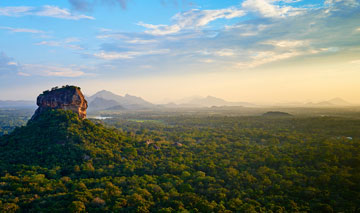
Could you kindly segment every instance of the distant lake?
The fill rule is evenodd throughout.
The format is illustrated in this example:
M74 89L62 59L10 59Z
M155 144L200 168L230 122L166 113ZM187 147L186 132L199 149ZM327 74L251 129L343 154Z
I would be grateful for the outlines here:
M102 120L114 118L112 117L107 117L99 116L95 116L97 117L92 117L90 118Z

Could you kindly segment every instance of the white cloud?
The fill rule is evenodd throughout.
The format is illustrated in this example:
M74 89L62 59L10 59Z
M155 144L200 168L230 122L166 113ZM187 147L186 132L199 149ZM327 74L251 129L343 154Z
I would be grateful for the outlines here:
M189 11L181 13L176 14L171 20L175 23L171 25L159 25L147 24L141 22L137 24L148 29L145 32L152 35L167 35L177 33L182 30L191 29L196 29L208 25L209 23L218 19L231 19L243 16L245 15L245 11L241 10L233 7L231 8L215 10L205 10L193 9Z
M304 9L294 7L287 5L277 5L273 3L280 2L291 3L297 1L292 1L270 0L246 0L242 3L242 7L247 10L258 13L265 17L280 18L282 17L293 16L301 14L304 10Z
M285 48L292 48L308 46L309 45L309 41L305 40L272 40L268 41L262 43L272 45L276 47Z
M9 31L15 33L31 33L38 34L45 33L44 31L33 29L24 28L20 28L4 27L0 27L0 29L8 30Z
M345 6L349 6L353 7L354 6L358 6L360 3L356 0L325 0L324 4L326 5L330 5L331 7L331 5L340 4L344 4Z
M81 40L77 38L67 38L62 41L42 41L34 44L41 46L41 45L45 46L60 47L72 49L77 50L83 50L83 48L81 46L73 44L72 43L78 42Z
M32 76L30 74L22 72L18 72L17 74L21 76L27 76L25 77Z
M40 45L53 46L60 46L60 42L54 41L42 41L34 44L36 45Z
M11 7L0 7L0 15L5 16L9 16L18 17L30 15L31 16L35 16L50 17L62 19L76 20L83 19L96 19L93 17L80 14L75 14L69 11L68 9L64 8L60 8L56 6L44 5L46 6L38 7L29 7L25 6Z
M11 61L6 64L11 66L12 65L17 66L19 64L17 62Z
M284 48L280 50L276 49L271 51L261 51L255 52L251 51L246 54L251 55L250 60L237 63L236 64L236 68L240 68L244 69L253 68L266 64L279 61L288 59L301 56L305 56L323 53L326 52L330 52L332 48L324 48L314 49L310 48L303 50L301 50L301 46L293 44L289 47L285 45L280 46L283 47L287 47L289 48Z
M157 41L158 40L151 39L147 40L147 39L134 38L134 39L127 40L125 41L126 43L135 44L143 44L156 43Z
M199 61L199 62L206 63L212 63L215 61L212 59L202 59L200 60Z
M234 56L235 54L235 52L231 49L220 49L222 50L215 51L215 55L220 56Z
M98 35L98 36L95 37L102 40L109 39L120 40L126 43L133 44L146 44L157 43L158 41L159 40L145 38L134 36L128 36L121 33L118 33L114 32L114 33ZM101 31L104 32L110 32L108 31Z
M78 68L74 67L53 66L36 64L26 64L24 65L23 65L20 73L17 73L25 76L34 75L45 76L66 77L78 77L86 75L85 73Z
M139 56L148 55L152 55L165 54L170 52L170 50L168 49L158 49L160 50L141 51L137 51L119 52L108 52L102 51L98 53L93 54L93 56L94 56L101 59L107 60L126 59L131 59Z
M156 25L148 24L140 22L139 21L138 25L142 26L148 29L145 32L152 35L164 35L173 34L179 32L181 29L182 28L178 25L177 24L173 25Z
M86 73L82 70L91 70L87 67L83 66L71 65L66 67L64 66L53 65L33 64L23 64L15 62L12 58L8 57L5 53L0 52L0 75L11 75L16 74L20 76L43 76L66 77L72 77L89 76L93 74L89 73Z
M209 55L225 57L234 56L236 55L235 51L232 49L222 49L218 50L208 50L196 51L202 55Z
M5 16L21 16L26 14L33 9L35 8L31 7L23 6L19 6L17 7L4 7L0 8L0 15Z

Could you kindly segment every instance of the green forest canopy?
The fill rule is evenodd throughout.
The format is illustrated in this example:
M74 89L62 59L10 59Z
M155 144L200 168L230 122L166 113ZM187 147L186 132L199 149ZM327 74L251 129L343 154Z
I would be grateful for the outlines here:
M27 211L38 212L44 211L61 212L174 212L178 211L185 212L298 212L302 211L321 212L358 212L360 207L360 159L359 134L360 120L328 117L318 118L299 118L295 117L269 118L258 116L239 117L217 116L191 116L171 115L154 117L162 122L136 122L120 118L105 120L107 127L97 121L81 120L71 112L59 110L52 110L42 115L40 119L16 129L10 134L0 138L0 209L5 212Z

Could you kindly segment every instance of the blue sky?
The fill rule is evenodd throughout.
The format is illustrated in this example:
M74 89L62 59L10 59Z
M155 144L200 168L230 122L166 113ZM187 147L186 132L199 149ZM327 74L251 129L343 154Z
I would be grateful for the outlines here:
M360 3L356 0L326 0L322 1L306 0L212 0L128 0L63 0L51 1L39 0L35 1L5 0L0 2L0 95L0 99L34 99L41 91L58 85L69 84L80 85L88 95L104 88L120 94L130 93L155 102L163 102L194 95L213 95L230 100L261 102L320 100L339 96L353 102L360 102L360 86L355 80L360 78Z

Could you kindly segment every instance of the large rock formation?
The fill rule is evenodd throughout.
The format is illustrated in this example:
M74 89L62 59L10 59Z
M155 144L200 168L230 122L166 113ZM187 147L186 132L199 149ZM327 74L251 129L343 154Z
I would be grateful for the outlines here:
M78 115L82 119L86 118L86 110L88 106L86 101L79 87L73 86L65 86L61 88L54 87L51 91L45 91L37 97L37 105L39 106L30 120L36 120L41 113L49 109L57 109L70 110Z

